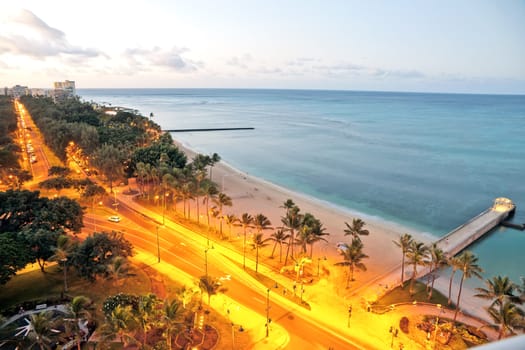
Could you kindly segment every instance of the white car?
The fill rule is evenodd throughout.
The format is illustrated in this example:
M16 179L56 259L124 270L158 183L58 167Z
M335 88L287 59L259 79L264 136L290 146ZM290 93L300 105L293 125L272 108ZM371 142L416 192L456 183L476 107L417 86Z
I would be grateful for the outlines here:
M338 242L336 245L337 251L340 253L347 250L348 249L348 245L346 243L342 242Z
M116 223L120 222L121 218L118 216L111 216L107 218L109 219L108 220L112 222L116 222Z

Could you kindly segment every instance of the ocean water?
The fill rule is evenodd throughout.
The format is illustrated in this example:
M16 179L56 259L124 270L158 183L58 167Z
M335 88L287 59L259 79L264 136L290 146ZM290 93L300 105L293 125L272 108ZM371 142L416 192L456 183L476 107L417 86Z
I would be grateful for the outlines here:
M518 206L514 221L525 223L525 96L445 94L297 90L196 89L79 89L78 93L83 100L134 108L144 115L154 114L154 120L166 129L237 127L253 127L255 130L177 133L173 137L201 153L217 152L224 161L241 170L277 184L331 203L433 235L442 236L490 206L494 198L502 196L511 198ZM507 275L517 282L525 273L525 231L500 228L470 248L478 256L487 278L497 274Z

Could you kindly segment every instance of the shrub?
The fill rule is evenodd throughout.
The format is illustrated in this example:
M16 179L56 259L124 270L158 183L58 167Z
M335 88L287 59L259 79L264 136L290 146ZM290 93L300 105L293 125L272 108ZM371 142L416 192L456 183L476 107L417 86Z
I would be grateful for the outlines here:
M410 333L409 332L409 319L406 317L402 317L400 320L399 324L399 328L406 334Z

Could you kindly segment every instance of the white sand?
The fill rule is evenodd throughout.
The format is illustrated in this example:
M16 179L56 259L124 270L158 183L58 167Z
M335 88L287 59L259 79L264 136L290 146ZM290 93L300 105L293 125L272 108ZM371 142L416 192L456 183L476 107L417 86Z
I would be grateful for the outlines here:
M225 214L233 214L238 217L245 212L255 215L261 213L267 216L271 221L274 227L282 226L281 219L285 212L281 205L288 199L292 199L300 208L302 213L310 213L320 220L330 235L325 237L328 242L319 242L314 247L313 255L314 261L318 257L327 257L329 265L343 260L336 249L336 243L341 242L350 243L351 237L344 236L345 222L352 223L353 218L360 218L366 222L365 229L370 230L370 235L361 237L364 244L364 252L370 257L364 261L367 267L367 272L355 272L356 281L365 282L391 269L401 262L401 250L391 241L397 239L401 234L410 233L414 238L427 243L433 238L418 232L411 231L395 223L383 221L377 218L368 216L333 206L328 203L289 190L240 171L229 166L222 161L213 167L212 174L213 179L218 185L220 190L232 198L233 206L223 210ZM190 162L195 153L179 143L175 142L188 156Z

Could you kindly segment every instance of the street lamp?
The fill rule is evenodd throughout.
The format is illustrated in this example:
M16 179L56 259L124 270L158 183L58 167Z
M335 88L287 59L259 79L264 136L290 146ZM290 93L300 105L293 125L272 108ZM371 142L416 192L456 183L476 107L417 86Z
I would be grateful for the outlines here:
M269 317L269 308L270 310L269 300L270 288L268 288L267 291L266 309L266 337L269 337L269 325L271 321L271 320Z
M393 348L394 338L398 336L398 331L400 331L396 328L392 326L391 326L389 330L389 332L390 332L392 336L391 337L391 348Z
M321 257L318 257L317 272L317 277L321 276L320 275L320 263ZM325 255L323 258L323 260L326 260L327 259Z
M433 349L435 349L436 345L438 328L439 318L441 314L445 312L446 311L442 309L442 305L441 304L437 304L437 307L439 311L435 322L435 332L433 342Z
M163 201L162 214L162 222L164 226L165 223L165 215L166 201L166 197L169 196L169 192L167 193L165 193L163 197Z
M115 211L118 211L117 193L117 190L113 190L114 198L114 203Z
M349 305L348 310L348 320L347 327L350 328L350 321L352 314L352 305Z
M159 228L160 227L156 226L156 234L157 246L157 250L158 262L159 264L161 260L160 257L160 251L159 234Z

